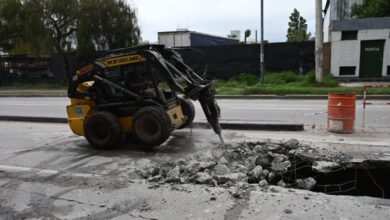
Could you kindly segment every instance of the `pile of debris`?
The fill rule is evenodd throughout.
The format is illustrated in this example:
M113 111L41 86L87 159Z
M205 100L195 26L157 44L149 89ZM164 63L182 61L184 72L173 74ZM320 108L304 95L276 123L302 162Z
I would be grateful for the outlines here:
M294 139L286 141L275 141L267 140L255 142L248 142L219 146L216 148L202 151L184 158L168 163L160 165L150 165L141 169L137 169L131 172L132 177L138 177L146 179L150 182L155 182L159 184L166 183L174 183L181 184L185 183L206 184L217 186L225 186L229 187L241 184L259 184L262 188L271 185L276 185L284 187L291 187L311 190L316 184L315 176L305 176L296 171L309 168L316 173L327 173L342 168L343 161L347 158L342 155L334 155L324 150L318 150L311 147Z

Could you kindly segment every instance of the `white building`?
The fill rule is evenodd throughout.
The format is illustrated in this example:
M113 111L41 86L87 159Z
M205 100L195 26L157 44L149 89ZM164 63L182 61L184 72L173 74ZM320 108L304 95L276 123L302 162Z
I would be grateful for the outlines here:
M235 45L239 44L239 40L223 37L192 31L185 29L180 29L176 31L158 32L158 43L165 46L169 48L174 47L180 47L201 46L205 46L228 45Z
M386 17L384 18L373 18L350 20L340 20L332 21L330 29L332 37L331 56L331 72L335 77L354 78L372 78L374 79L390 77L390 17Z

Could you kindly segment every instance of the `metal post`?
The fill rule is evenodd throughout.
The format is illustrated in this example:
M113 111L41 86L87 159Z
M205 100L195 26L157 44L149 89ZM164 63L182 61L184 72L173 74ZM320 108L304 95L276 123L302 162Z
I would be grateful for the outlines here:
M363 103L363 120L362 122L363 132L365 132L365 127L366 113L367 97L367 87L364 87Z
M260 76L261 84L265 83L264 82L265 71L264 62L264 15L263 0L261 0L260 9L261 16L260 17L261 29L260 33L261 32L260 53Z
M316 30L315 45L316 49L315 50L316 70L316 82L321 83L323 82L323 31L323 21L324 23L323 17L322 4L322 0L316 0Z

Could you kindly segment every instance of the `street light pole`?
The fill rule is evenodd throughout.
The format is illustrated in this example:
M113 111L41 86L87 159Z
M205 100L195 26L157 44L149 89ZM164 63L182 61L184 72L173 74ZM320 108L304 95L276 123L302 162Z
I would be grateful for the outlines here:
M324 22L323 17L322 4L322 0L316 0L316 28L315 47L315 51L316 71L316 82L321 83L323 82L323 34L324 36L323 29L323 24Z
M260 17L260 22L261 28L260 26L261 32L260 36L261 34L260 51L260 76L261 84L265 83L264 82L265 71L264 60L264 15L263 0L261 0L260 9L261 16Z

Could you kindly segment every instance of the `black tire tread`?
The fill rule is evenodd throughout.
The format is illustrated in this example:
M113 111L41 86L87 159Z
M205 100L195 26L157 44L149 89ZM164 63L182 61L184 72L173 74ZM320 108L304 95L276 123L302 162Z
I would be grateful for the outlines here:
M103 111L93 113L88 117L87 117L84 123L84 135L87 140L90 144L92 146L97 149L103 150L107 150L112 148L116 146L121 140L122 136L122 128L118 117L115 115L109 112ZM94 120L98 120L96 119L105 121L106 125L109 129L112 135L110 139L104 142L100 142L94 138L93 134L89 133L92 132L88 130L89 123L94 123Z
M166 141L169 137L172 131L172 123L170 118L164 109L161 108L156 106L147 106L140 109L134 114L133 133L134 138L140 143L148 146L152 147L160 145ZM138 131L136 128L137 121L142 117L153 117L161 126L161 132L158 138L154 139L143 139L139 133L137 133L141 131Z

